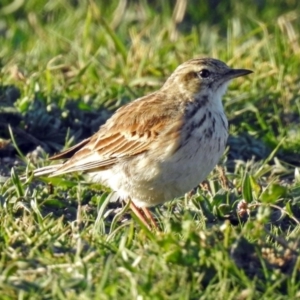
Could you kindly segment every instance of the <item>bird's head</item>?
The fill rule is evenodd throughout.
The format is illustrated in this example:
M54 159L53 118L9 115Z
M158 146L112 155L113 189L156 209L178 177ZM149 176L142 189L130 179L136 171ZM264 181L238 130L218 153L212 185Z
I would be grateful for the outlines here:
M164 84L163 89L173 89L188 98L192 99L198 95L207 95L209 98L214 97L221 98L226 91L228 84L232 79L252 73L252 70L242 69L234 69L229 67L223 62L219 60L210 58L201 58L199 59L192 59L178 66L177 68Z

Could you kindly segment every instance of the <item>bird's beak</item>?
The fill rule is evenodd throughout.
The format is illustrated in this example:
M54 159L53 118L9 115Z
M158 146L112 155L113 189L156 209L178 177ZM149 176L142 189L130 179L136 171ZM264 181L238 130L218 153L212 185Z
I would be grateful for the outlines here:
M251 73L253 73L253 71L245 69L230 69L232 70L228 70L230 71L225 74L227 75L225 75L228 80L238 77L247 75Z

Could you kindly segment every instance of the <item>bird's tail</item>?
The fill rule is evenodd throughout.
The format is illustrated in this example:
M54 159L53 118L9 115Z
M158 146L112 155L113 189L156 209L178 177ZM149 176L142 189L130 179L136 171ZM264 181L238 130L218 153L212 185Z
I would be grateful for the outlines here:
M54 165L51 165L40 168L37 169L33 171L33 177L50 176L59 169L62 165L63 164L58 164ZM31 174L26 175L21 177L22 180L27 179L25 178L30 177Z

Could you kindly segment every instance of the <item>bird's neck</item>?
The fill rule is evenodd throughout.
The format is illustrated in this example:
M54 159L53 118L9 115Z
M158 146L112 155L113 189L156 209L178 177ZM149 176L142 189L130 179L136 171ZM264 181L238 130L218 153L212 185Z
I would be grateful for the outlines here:
M194 96L194 101L197 103L203 108L205 107L211 111L214 111L223 112L224 110L222 102L222 98L226 91L227 87L227 85L219 88L215 91L211 90L200 91L195 95Z

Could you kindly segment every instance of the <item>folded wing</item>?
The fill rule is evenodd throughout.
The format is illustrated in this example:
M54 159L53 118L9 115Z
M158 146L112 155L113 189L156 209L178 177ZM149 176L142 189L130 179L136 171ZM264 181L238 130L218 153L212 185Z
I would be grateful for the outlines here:
M141 98L122 107L101 127L99 131L90 138L85 140L69 149L51 158L52 159L62 159L71 158L57 168L50 176L54 176L76 171L91 172L109 168L120 160L135 156L149 150L153 142L162 134L166 131L170 134L174 134L179 137L179 129L182 123L174 113L174 109L168 109L169 105L164 106L164 102L161 94L151 94L151 95Z

